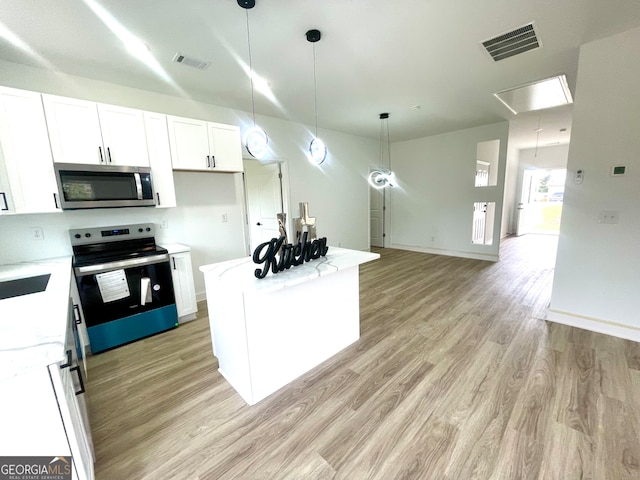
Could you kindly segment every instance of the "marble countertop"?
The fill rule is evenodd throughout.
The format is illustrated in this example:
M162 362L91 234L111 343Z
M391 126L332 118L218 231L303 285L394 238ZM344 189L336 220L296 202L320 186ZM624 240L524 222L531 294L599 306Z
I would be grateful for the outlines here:
M181 244L176 243L172 243L170 244L165 244L159 245L162 247L168 250L168 253L171 254L179 253L188 252L191 250L188 246Z
M327 255L276 274L269 272L264 279L257 279L254 275L255 269L262 269L262 265L255 264L249 257L201 266L199 270L205 274L205 280L218 280L221 288L228 288L236 291L264 293L293 286L309 280L362 264L379 258L380 254L334 247L330 246Z
M71 279L71 256L0 266L0 282L45 274L51 274L45 291L0 300L0 380L8 378L36 368L43 367L65 359L65 341L69 303L69 291Z

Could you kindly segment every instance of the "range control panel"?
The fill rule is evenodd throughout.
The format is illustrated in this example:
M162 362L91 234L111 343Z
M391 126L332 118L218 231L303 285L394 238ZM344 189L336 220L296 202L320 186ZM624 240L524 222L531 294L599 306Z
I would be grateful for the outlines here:
M154 224L148 223L140 224L118 226L98 227L75 229L69 231L71 245L83 245L97 243L154 237Z

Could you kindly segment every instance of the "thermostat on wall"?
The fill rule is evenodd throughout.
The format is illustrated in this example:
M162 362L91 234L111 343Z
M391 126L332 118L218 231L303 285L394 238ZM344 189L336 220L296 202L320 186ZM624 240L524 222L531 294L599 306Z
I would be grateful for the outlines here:
M626 166L613 166L611 170L611 175L614 176L621 176L625 175L626 171Z

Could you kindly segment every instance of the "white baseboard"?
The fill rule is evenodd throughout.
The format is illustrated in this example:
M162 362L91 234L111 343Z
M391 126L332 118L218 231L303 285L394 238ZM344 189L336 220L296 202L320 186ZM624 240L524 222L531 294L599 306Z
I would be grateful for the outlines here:
M392 243L389 248L412 251L423 253L428 253L433 254L466 258L496 262L499 260L499 256L495 254L486 254L474 252L461 251L455 250L424 247Z
M634 341L640 342L640 328L621 324L600 319L593 318L571 313L548 309L546 315L546 319L550 321L604 334Z

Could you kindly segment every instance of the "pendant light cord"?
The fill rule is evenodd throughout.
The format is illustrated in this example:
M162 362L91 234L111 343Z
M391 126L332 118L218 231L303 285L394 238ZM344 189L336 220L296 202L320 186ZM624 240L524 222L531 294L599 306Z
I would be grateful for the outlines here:
M314 100L315 122L315 137L318 138L318 125L317 102L317 89L316 66L316 59L315 42L311 45L313 45L313 66L314 88Z
M379 164L379 169L382 170L384 154L384 124L382 119L381 118L380 129L380 143Z
M390 144L389 124L389 120L387 116L386 120L387 138L388 159L389 170L390 172L392 171L391 166Z
M537 133L536 138L536 144L535 149L534 158L537 158L538 149L539 137L541 129L540 126L541 117L541 113L539 113L538 122L538 126L536 130Z
M251 44L250 39L249 18L248 9L246 9L246 24L247 32L248 50L249 64L250 70L249 74L251 91L251 96L252 112L254 128L256 126L255 111L254 95L254 91L253 72L252 65Z

